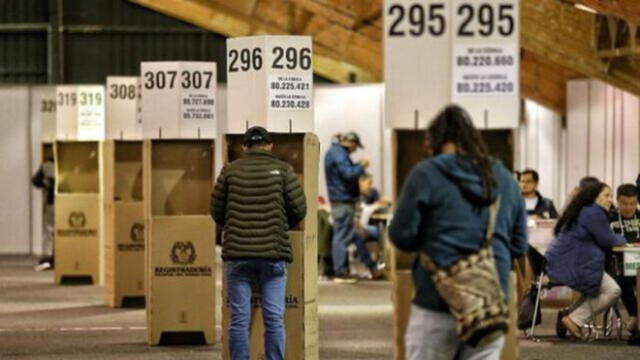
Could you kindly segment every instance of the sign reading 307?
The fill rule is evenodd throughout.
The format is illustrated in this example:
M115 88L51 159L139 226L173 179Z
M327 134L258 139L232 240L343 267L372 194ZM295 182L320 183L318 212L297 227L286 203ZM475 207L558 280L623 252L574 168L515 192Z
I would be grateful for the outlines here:
M312 111L312 90L313 86L312 63L312 44L310 36L256 36L227 39L227 70L229 90L229 118L239 120L241 124L230 124L231 130L240 131L247 126L260 125L266 119L271 127L282 131L303 130L300 126L305 123L305 117L301 112Z

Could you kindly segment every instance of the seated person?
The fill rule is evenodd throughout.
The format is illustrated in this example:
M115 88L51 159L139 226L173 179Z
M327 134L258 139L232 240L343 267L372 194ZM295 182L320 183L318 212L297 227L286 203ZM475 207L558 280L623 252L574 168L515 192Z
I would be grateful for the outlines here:
M631 184L625 184L618 187L617 192L616 200L618 208L611 211L609 220L611 228L614 233L623 235L628 243L640 243L640 212L638 209L638 190L636 186ZM635 291L636 283L636 277L625 277L622 270L623 262L623 253L610 253L613 260L613 267L609 269L609 273L615 278L621 288L622 294L621 298L630 317L628 326L628 330L633 333L637 332L638 328L637 317L637 304Z
M525 202L527 214L530 219L554 219L558 218L558 213L552 200L542 196L538 190L539 180L539 175L534 169L526 169L519 174L519 186ZM527 256L534 275L538 276L542 271L544 257L534 248L529 246Z
M545 254L549 277L555 281L564 284L581 293L581 299L575 308L567 315L562 317L561 322L571 334L578 338L583 338L581 328L610 307L619 299L621 292L620 288L614 279L604 271L605 267L605 254L602 248L609 248L626 244L624 237L613 233L609 225L608 214L612 204L611 188L603 183L589 185L579 190L571 200L558 221L554 230L555 236Z
M373 177L369 174L365 173L359 179L360 198L356 206L354 218L355 233L354 238L359 259L369 268L373 279L382 277L382 271L384 268L384 263L380 261L374 261L370 252L366 245L366 241L377 241L379 238L379 231L377 227L369 224L370 216L377 210L383 207L383 203L380 199L379 191L372 186Z
M369 223L371 216L375 213L387 210L389 209L389 202L381 199L379 191L373 186L373 179L372 175L365 173L359 179L360 199L356 206L355 222L356 229L364 239L366 241L379 241L379 231L378 227Z

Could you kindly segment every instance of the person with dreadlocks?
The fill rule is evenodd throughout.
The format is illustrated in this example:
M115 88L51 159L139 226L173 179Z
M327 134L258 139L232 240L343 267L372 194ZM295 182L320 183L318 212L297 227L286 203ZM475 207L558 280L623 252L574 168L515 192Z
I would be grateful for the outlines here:
M601 182L589 184L577 192L563 212L554 229L555 236L545 254L549 277L581 293L581 298L571 312L561 318L561 322L571 334L578 338L583 338L581 328L599 314L603 312L620 298L621 290L615 280L605 272L605 253L603 249L626 244L623 235L613 233L609 225L608 213L612 205L611 187Z
M499 199L499 208L489 246L493 251L500 286L504 297L509 294L508 281L512 258L525 255L527 249L525 204L513 175L499 162L490 157L486 145L467 112L457 105L450 105L438 114L427 129L425 141L430 158L422 161L413 168L404 184L389 232L391 240L400 250L426 253L439 268L447 268L463 257L477 252L485 243L490 215L489 206ZM456 330L456 322L447 304L437 289L432 279L432 273L417 261L412 269L415 292L406 338L407 360L440 359L499 359L501 349L504 343L504 335L488 343L474 346L460 339Z

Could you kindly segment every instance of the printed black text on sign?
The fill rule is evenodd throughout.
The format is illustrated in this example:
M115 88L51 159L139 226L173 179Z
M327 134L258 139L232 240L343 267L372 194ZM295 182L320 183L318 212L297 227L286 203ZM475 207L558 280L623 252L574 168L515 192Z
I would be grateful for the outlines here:
M173 89L177 75L177 71L159 71L155 72L151 71L147 71L144 75L145 79L145 88L150 90L153 89L164 89L166 88ZM210 88L213 71L190 71L186 70L181 72L181 85L183 89L193 89Z
M311 68L311 50L308 48L303 48L298 51L297 49L292 47L285 48L277 46L273 48L273 54L275 58L272 65L272 69L284 69L285 67L290 70L295 70L299 65L302 70L307 70ZM285 61L283 65L283 57Z
M445 5L442 3L435 3L429 4L428 11L426 12L423 4L417 3L406 8L399 4L394 4L388 9L388 14L392 22L389 28L389 36L396 37L401 36L405 36L408 32L404 29L404 22L408 21L409 25L408 34L415 36L421 36L424 32L426 26L431 36L440 36L446 31Z
M472 37L477 34L470 28L477 20L477 33L484 37L488 37L493 35L496 29L497 22L497 29L500 35L506 37L513 34L515 26L515 22L513 14L514 8L513 4L498 4L497 10L490 4L484 3L479 5L479 7L473 7L478 4L464 3L457 10L457 15L462 17L462 21L460 26L457 31L458 35L462 37Z
M262 52L261 48L255 48L253 49L233 49L229 51L228 58L229 66L228 72L233 72L255 70L261 70L263 62L262 57ZM239 60L240 64L237 64Z
M111 92L109 93L109 97L112 99L128 100L126 99L132 100L136 98L136 90L137 86L132 84L131 85L121 84L111 84L110 87Z

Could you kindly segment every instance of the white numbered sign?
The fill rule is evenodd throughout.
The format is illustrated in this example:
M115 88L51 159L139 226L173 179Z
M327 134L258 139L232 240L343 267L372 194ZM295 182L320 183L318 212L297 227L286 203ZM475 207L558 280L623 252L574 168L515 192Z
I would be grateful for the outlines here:
M142 139L142 125L138 114L140 95L140 77L127 77L111 76L107 77L106 100L106 136L108 139L125 140L138 140Z
M103 140L105 136L105 97L104 86L100 85L65 85L56 87L56 94L57 140Z
M411 0L386 0L384 9L385 29L384 43L385 47L385 122L388 128L424 128L438 111L450 103L458 103L469 111L477 126L481 128L513 128L518 126L519 100L519 53L518 2L514 0L490 0L486 1L464 0L415 1Z
M313 84L312 61L312 42L310 37L302 36L259 36L227 39L228 116L227 130L231 133L242 133L249 127L256 125L263 126L274 132L302 132L313 131L313 113L312 94Z
M56 86L34 86L31 91L32 121L32 127L33 135L37 137L33 139L45 143L52 143L56 138L56 111L57 107L56 98Z
M449 55L451 46L450 1L385 0L384 13L384 70L385 92L385 123L388 128L424 128L432 117L446 104L450 103L451 68Z
M174 138L214 138L216 125L216 64L212 62L143 62L141 68L141 84L142 124L144 137L169 139Z
M519 120L519 53L518 2L514 0L491 0L487 1L453 0L453 12L452 23L456 30L453 34L452 77L452 101L461 105L467 109L478 127L487 128L502 128L517 127Z

